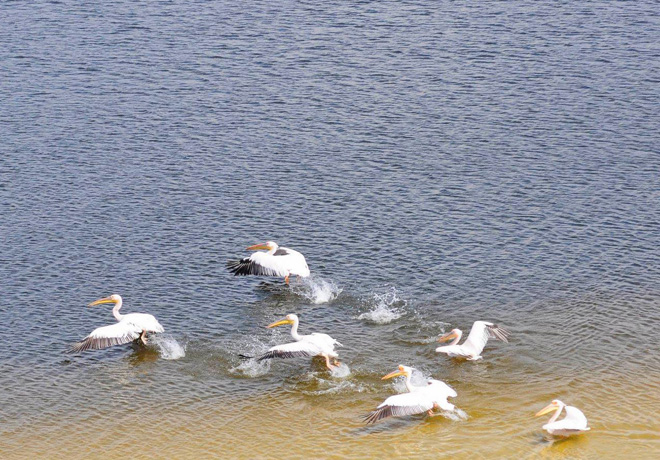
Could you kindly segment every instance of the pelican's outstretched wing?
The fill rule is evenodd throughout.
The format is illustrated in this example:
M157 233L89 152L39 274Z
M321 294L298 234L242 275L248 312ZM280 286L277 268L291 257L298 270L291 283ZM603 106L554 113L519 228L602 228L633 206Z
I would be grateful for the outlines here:
M126 344L138 338L143 330L140 327L128 321L121 321L114 324L97 328L84 339L80 342L73 345L70 351L75 353L91 349L101 349L116 345Z
M286 255L273 255L263 252L256 252L249 257L238 260L232 260L227 262L227 269L236 276L254 275L259 276L273 276L284 277L288 275L289 271L286 262Z
M419 414L426 412L434 407L434 403L430 395L423 391L416 391L414 392L401 394L388 397L383 403L379 405L377 409L366 416L364 420L367 424L376 422L385 418L394 416L395 417Z
M509 332L502 328L492 323L483 321L476 321L473 325L466 341L461 346L473 352L476 356L480 355L489 338L497 339L507 343L508 341Z
M319 346L307 340L302 340L300 341L279 345L272 347L264 354L257 359L258 362L265 359L278 358L309 357L315 356L322 352Z

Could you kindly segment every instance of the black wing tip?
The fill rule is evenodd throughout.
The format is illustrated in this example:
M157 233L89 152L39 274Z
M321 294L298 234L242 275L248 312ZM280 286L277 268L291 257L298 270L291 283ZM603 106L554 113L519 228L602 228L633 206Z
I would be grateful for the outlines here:
M227 269L236 276L246 276L250 275L259 276L278 276L277 272L271 269L261 266L248 258L244 258L239 260L229 260L226 264Z
M366 424L373 424L385 418L392 416L392 406L386 406L381 408L380 408L373 411L364 417L363 420Z
M269 351L264 354L257 359L258 363L259 362L266 359L278 358L282 358L282 359L286 358L307 357L312 356L308 353L303 351L297 351L293 352L287 351L278 351Z
M250 274L249 259L241 259L239 260L231 260L227 261L226 266L230 272L236 276L245 276Z

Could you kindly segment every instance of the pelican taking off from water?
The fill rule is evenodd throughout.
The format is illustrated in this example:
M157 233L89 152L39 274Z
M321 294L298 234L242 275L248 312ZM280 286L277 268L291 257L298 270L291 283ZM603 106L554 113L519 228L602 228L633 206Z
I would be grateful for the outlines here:
M426 413L430 416L439 415L432 411L437 410L453 411L456 407L447 401L448 397L456 397L457 393L453 389L443 382L438 380L429 379L427 385L418 387L411 384L412 367L400 365L397 371L388 374L382 377L383 380L403 375L406 378L405 383L409 393L405 393L391 396L378 406L377 409L365 417L365 421L369 424L391 416L403 416Z
M101 349L116 345L125 344L138 339L145 345L147 341L146 335L148 332L159 333L165 332L163 328L153 315L141 313L132 313L124 315L118 313L122 306L122 297L116 294L114 294L108 297L97 300L89 304L89 306L111 303L115 305L112 311L118 322L112 325L100 327L91 332L86 338L71 347L71 352L79 352L91 349Z
M287 285L289 282L289 276L294 275L300 277L307 277L311 274L303 254L289 248L279 247L275 242L269 241L265 243L262 243L247 247L247 250L265 250L268 252L256 252L249 257L238 260L230 260L227 264L228 269L236 276L245 275L267 276L284 277Z
M541 416L550 412L556 411L546 424L542 428L552 435L565 437L585 432L590 430L586 417L578 408L571 406L566 406L561 400L553 400L550 404L538 412L535 416ZM561 421L556 421L563 409L567 414Z
M332 370L332 365L339 367L338 355L334 350L335 345L342 346L338 341L326 334L320 333L314 333L307 335L302 335L298 334L299 318L294 314L289 314L282 320L268 325L267 328L271 328L288 324L292 324L291 334L295 342L279 345L272 347L264 354L257 359L259 362L265 359L278 358L307 357L320 356L324 358L328 369ZM330 362L331 357L333 362Z
M502 328L492 323L483 321L475 321L467 338L463 344L457 345L463 335L461 329L455 329L444 335L439 338L437 342L443 342L454 339L449 345L437 347L435 352L444 353L451 357L462 357L468 360L477 360L482 358L481 354L489 338L497 339L508 343L509 332Z

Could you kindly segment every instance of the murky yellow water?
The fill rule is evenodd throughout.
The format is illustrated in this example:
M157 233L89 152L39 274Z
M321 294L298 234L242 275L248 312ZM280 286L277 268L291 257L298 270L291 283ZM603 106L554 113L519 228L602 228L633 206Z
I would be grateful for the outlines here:
M548 402L554 385L560 386L560 381L545 381L535 377L505 381L488 378L488 364L463 363L452 368L460 376L466 366L469 372L481 372L483 378L466 384L446 378L459 392L455 405L468 414L467 420L452 420L442 416L433 418L413 417L393 419L366 427L360 417L401 386L366 378L362 391L354 391L356 383L348 376L346 389L324 394L304 394L318 390L318 383L298 386L296 392L277 387L270 391L241 396L203 398L195 403L152 407L125 407L121 410L103 411L92 417L77 417L74 412L61 420L50 419L47 414L28 426L17 427L13 432L6 432L1 445L2 458L108 458L207 458L221 456L231 458L542 458L554 459L657 458L660 453L660 374L631 374L625 380L616 376L594 379L587 369L571 378L563 395L564 400L583 409L590 421L591 432L571 439L553 442L539 429L548 417L533 418L534 413ZM292 365L290 372L309 371L323 375L322 368Z

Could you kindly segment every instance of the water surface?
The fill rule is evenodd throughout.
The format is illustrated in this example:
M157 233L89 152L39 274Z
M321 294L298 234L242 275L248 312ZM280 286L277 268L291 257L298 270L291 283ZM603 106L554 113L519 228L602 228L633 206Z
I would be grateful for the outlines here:
M115 2L102 4L5 2L0 5L0 336L0 457L5 458L199 458L223 456L241 458L440 458L657 458L660 454L660 338L660 208L658 12L654 2L518 3L430 2L173 2ZM404 418L365 427L360 418L402 386L379 379L402 363L454 386L462 417ZM110 308L84 306L113 292L124 296L126 310L154 313L166 328L167 335L144 351L125 347L73 356L65 348L112 319ZM237 354L256 354L287 339L287 331L263 328L288 312L300 315L302 332L329 332L342 343L343 371L330 376L321 365L302 359L258 365L241 361ZM287 289L279 281L232 278L223 266L228 258L245 256L244 246L270 239L304 252L315 278ZM511 331L511 343L489 343L481 362L462 364L434 354L436 336L452 327L467 329L476 319L496 321ZM584 410L593 431L558 444L546 438L533 414L555 397Z

